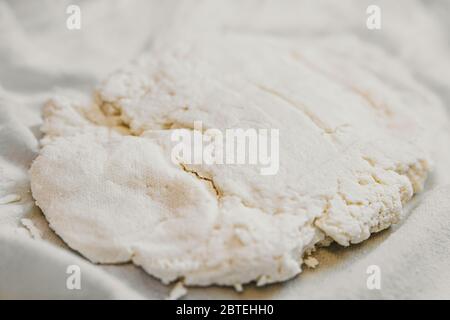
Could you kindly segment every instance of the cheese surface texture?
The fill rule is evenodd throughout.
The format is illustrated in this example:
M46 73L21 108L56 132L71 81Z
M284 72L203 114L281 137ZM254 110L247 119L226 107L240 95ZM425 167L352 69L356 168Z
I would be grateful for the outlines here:
M416 83L406 70L379 50L352 39L331 39L298 43L261 37L223 36L219 38L201 38L157 45L150 53L111 75L97 88L93 102L76 97L56 97L45 106L43 148L30 169L33 196L52 227L68 245L95 263L121 263L130 261L166 283L181 279L188 285L239 285L254 281L259 285L287 280L301 272L303 260L315 247L333 240L344 246L366 240L373 233L387 228L401 219L403 206L422 188L431 166L426 149L432 126L445 118L439 103L433 95ZM192 132L196 121L201 121L204 129L279 129L279 171L274 175L261 175L259 167L254 165L192 164L173 160L171 134L180 128Z

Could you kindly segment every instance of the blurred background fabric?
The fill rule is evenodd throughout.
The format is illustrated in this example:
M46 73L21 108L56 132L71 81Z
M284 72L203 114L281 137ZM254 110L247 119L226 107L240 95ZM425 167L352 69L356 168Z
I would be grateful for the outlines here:
M50 229L40 210L35 206L29 189L28 168L38 154L42 106L52 95L63 92L73 92L89 95L103 77L149 49L159 41L176 41L190 34L206 33L234 33L258 36L268 35L296 40L302 38L351 35L378 46L404 63L418 80L435 92L446 106L450 106L450 0L341 0L79 0L0 0L0 298L119 299L165 299L171 289L133 265L95 266L70 249ZM242 294L228 288L190 288L187 298L298 299L323 298L365 299L382 298L450 298L450 173L450 132L447 128L436 140L436 169L424 192L408 208L409 219L361 244L346 249L335 245L320 250L315 255L321 263L315 270L309 269L291 281L262 288L248 285ZM66 289L67 265L80 265L82 273L82 290ZM382 290L369 290L366 285L367 269L371 265L378 265L382 272ZM66 27L67 7L74 4L81 8L81 30L70 30ZM378 5L381 10L381 30L369 30L366 25L368 5Z

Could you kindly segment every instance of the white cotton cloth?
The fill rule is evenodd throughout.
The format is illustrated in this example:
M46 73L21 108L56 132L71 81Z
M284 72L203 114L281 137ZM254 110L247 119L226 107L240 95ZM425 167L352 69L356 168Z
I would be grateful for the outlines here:
M450 51L447 40L450 35L450 26L443 12L450 9L448 1L437 0L428 6L426 1L372 1L348 0L339 4L332 0L287 0L175 1L130 1L116 0L78 1L82 14L81 30L67 30L65 8L73 1L0 1L0 298L123 299L143 298L165 299L172 290L133 265L101 266L93 265L68 247L53 233L39 209L34 205L29 186L28 170L39 149L42 104L54 93L71 90L87 95L102 77L148 49L155 42L170 35L172 40L184 33L216 29L223 32L276 35L282 37L298 37L350 33L380 46L409 66L419 80L437 93L446 104L450 106ZM450 167L450 130L435 138L435 170L428 182L426 191L415 199L408 208L408 219L361 244L346 248L335 245L320 250L313 256L321 263L314 269L307 269L298 277L288 282L261 288L246 286L243 293L223 288L190 288L187 298L303 299L318 298L370 299L375 298L450 298ZM382 10L382 29L374 32L367 30L365 10L369 4L378 4ZM69 265L79 265L82 273L81 290L66 289L67 269ZM367 269L371 266L380 267L381 289L369 290L367 286Z

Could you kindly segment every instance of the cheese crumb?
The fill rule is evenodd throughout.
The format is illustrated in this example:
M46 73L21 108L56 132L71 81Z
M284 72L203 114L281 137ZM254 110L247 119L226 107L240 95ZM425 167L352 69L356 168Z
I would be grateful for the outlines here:
M167 300L177 300L185 296L188 292L188 291L184 286L182 282L181 281L177 283L171 291Z
M238 292L243 292L243 288L242 284L235 284L234 287L235 291Z
M313 269L316 268L319 263L317 259L311 256L304 259L304 262L308 267Z

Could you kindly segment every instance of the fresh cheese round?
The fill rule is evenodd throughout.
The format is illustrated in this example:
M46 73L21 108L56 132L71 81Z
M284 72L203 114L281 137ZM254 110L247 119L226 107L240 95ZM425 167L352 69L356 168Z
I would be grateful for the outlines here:
M86 102L77 98L57 97L45 106L43 149L31 167L31 183L33 195L52 227L68 245L95 263L121 263L130 261L167 283L181 278L187 285L238 285L254 281L259 285L286 280L300 273L304 257L319 245L334 241L344 246L366 240L372 233L385 229L402 218L402 208L423 185L430 168L426 147L436 124L443 121L443 112L438 100L416 82L403 67L375 48L351 39L294 42L261 37L220 36L200 38L156 45L152 52L108 77L96 92L94 102ZM212 163L189 161L184 157L174 157L174 134L182 132L210 141L212 132L226 132L234 129L244 132L277 132L277 139L272 141L269 160L275 169L269 174L262 174L262 163ZM213 144L211 153L233 152ZM201 130L194 124L201 122Z

